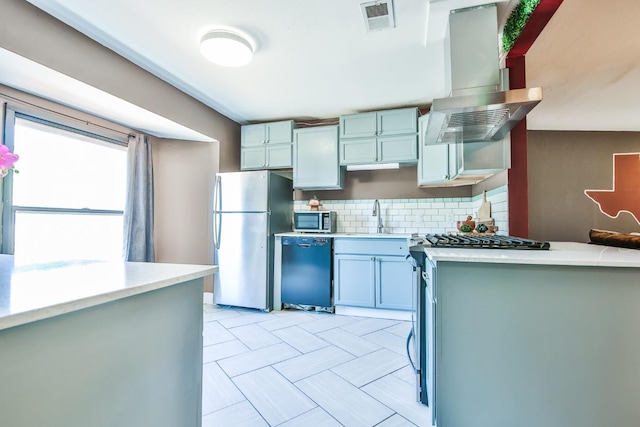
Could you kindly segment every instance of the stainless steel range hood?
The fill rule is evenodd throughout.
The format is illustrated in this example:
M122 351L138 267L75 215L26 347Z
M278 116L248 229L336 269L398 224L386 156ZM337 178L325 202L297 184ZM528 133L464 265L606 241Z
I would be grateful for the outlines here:
M537 88L518 89L437 99L434 100L431 108L426 136L425 144L469 142L496 140L502 139L542 99L542 88Z
M447 76L447 86L451 93L452 97L434 99L431 108L424 143L427 145L500 140L542 100L542 88L534 88L503 90L508 84L506 70L499 69L497 10L494 4L471 8L451 11L445 49L448 59L444 62L448 65Z

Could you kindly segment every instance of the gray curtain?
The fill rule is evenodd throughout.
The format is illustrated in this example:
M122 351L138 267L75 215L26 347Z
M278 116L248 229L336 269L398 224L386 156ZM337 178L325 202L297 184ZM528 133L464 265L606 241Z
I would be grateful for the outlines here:
M127 198L124 211L124 238L123 257L125 261L155 262L154 245L154 207L153 174L151 146L147 136L139 134L129 137L127 156Z

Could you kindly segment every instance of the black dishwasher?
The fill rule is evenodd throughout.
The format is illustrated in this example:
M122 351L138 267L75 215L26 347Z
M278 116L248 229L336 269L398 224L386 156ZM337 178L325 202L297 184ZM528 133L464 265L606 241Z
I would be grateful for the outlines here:
M281 301L285 306L290 305L305 309L312 309L333 312L332 271L332 238L328 237L296 236L282 236Z

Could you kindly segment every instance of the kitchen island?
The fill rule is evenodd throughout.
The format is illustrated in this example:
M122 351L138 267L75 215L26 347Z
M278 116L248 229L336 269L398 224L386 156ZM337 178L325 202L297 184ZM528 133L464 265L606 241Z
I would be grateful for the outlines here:
M216 272L217 266L115 262L76 261L38 265L20 265L12 256L0 255L0 425L16 427L43 425L54 427L121 426L201 426L202 336L202 308L203 278Z
M423 248L428 260L424 283L432 292L426 303L431 309L427 319L427 340L432 347L431 362L435 362L435 389L430 398L434 405L433 411L438 427L552 427L579 426L583 427L640 425L640 273L640 251L576 243L552 242L550 251Z

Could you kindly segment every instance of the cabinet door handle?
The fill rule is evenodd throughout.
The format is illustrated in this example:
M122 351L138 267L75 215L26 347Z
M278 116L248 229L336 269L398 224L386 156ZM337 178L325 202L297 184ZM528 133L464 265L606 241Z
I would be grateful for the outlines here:
M376 280L376 270L375 261L376 257L371 257L370 268L371 279L375 284ZM375 300L375 295L374 297L374 302Z

